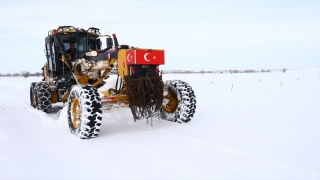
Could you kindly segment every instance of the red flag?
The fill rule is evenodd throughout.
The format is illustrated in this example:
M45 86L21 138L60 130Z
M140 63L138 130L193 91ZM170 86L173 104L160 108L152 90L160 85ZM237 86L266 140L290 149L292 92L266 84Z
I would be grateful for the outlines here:
M149 64L156 65L165 64L164 51L165 50L161 50L143 49L136 49L132 50L129 50L126 52L127 56L127 63L128 65L133 64Z
M135 56L135 50L129 50L127 51L126 52L126 63L127 65L136 64L135 61L136 63Z

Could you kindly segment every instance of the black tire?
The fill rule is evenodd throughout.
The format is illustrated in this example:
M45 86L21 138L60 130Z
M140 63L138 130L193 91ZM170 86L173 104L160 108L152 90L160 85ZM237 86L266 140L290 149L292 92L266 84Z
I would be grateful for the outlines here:
M35 88L37 104L36 105L37 109L41 110L45 112L48 112L51 108L52 107L51 94L50 86L47 83L43 82L39 82L35 84Z
M69 96L68 103L68 122L71 133L76 135L81 139L88 139L97 137L100 131L101 124L102 120L102 109L101 100L98 93L96 88L90 85L77 85L72 88Z
M185 122L189 122L194 115L196 107L196 99L195 101L196 96L195 96L194 92L189 84L183 81L179 80L169 80L164 83L164 92L168 93L164 95L164 103L161 109L160 110L160 116L161 118L166 120L180 123ZM174 100L175 102L176 100L175 105L171 109L167 109L168 105ZM168 97L169 93L173 100L169 100Z
M35 108L37 107L37 98L36 94L35 87L36 82L32 82L30 86L30 105Z

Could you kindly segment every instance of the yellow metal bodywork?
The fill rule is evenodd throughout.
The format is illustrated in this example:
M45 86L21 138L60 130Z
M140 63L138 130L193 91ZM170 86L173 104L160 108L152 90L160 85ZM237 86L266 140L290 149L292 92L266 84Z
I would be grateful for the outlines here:
M58 102L59 98L58 100L58 95L56 91L52 91L54 92L51 92L51 99L52 103L54 103Z
M71 69L68 64L65 56L63 55L62 54L61 59L66 65L69 69ZM71 56L69 55L70 60L71 58Z
M59 33L67 34L69 32L76 32L76 29L72 28L74 27L71 27L67 28L63 28L53 29L52 32L56 30L57 30L58 34Z
M124 49L120 49L118 52L118 72L123 81L124 81L124 76L128 76L128 67L126 63L126 50Z
M124 101L128 100L128 99L127 95L123 94L109 95L108 91L104 91L106 92L101 92L104 96L102 99L102 101L114 102L119 101Z
M118 103L127 105L129 104L127 95L126 94L127 86L124 77L129 75L129 71L128 67L126 63L126 53L128 49L119 49L118 52L117 58L108 58L108 55L104 60L93 62L88 67L87 60L83 60L87 64L85 66L81 63L72 64L73 68L74 73L75 72L71 78L75 79L79 84L89 84L89 80L93 79L92 74L88 73L84 73L78 72L80 70L78 69L87 70L91 72L96 71L101 71L101 74L97 75L100 77L93 77L97 81L91 85L96 86L100 85L103 80L108 78L108 74L113 70L113 64L117 64L118 73L122 80L124 88L121 92L105 91L99 92L104 95L101 99L104 104L106 102L119 104ZM52 98L52 103L61 102L68 102L69 92L65 93L60 99L57 91L51 92ZM74 119L72 121L74 127L77 128L76 121L77 121L75 117L79 116L80 111L76 110L79 105L79 100L75 99L72 103L72 113L75 113ZM170 101L166 108L168 112L175 111L177 104L177 98L167 97ZM44 74L45 80L49 85L53 85L53 78L50 78L48 71L48 64L46 63L44 67ZM64 34L73 33L77 30L70 28L58 28L57 33ZM61 54L61 60L70 70L71 68L68 63L68 59L71 59L70 55L65 56ZM53 29L51 33L56 30L57 29ZM88 33L94 34L92 31ZM78 66L83 66L79 69ZM99 36L105 36L100 34Z
M79 84L88 84L88 82L90 78L89 76L85 75L81 76L77 76Z
M63 98L59 100L62 102L67 102L68 100L69 95L69 91L68 91L61 97Z
M46 81L49 85L49 78L48 67L48 63L46 63L43 68L43 74L45 78L45 83Z
M177 94L172 91L169 90L167 95L163 97L165 98L163 99L168 99L169 101L165 106L164 104L163 108L166 112L173 113L176 111L178 105L178 101Z
M104 78L105 79L106 78L108 74L112 69L112 67L110 67L110 65L114 63L116 60L117 59L113 58L109 60L109 64L109 68L105 69L101 77L99 77L98 81L93 84L93 86L96 86L102 82Z
M112 59L108 59L101 61L105 65L98 67L100 68L96 67L95 68L95 64L92 64L92 68L90 70L88 66L88 71L100 70L104 70L102 75L98 77L97 81L92 85L95 86L96 86L100 84L103 80L104 79L108 76L108 74L112 69L111 65L117 61L117 59L115 58L110 58ZM77 67L81 65L81 63L76 63L78 64L74 64L74 68L73 70L75 71L76 79L77 79L79 84L88 84L88 81L92 78L90 74L84 74L84 75L77 71Z
M101 91L103 92L99 92L105 96L103 97L106 97L110 95L109 92L110 91Z
M72 64L74 73L71 78L76 80L78 84L89 84L89 80L92 79L96 81L92 86L97 87L103 80L108 78L110 73L114 67L112 65L117 65L118 73L124 83L124 88L121 92L107 91L99 92L103 94L102 101L111 103L116 104L122 104L129 105L127 94L126 96L125 92L127 88L124 77L129 75L128 67L126 63L126 53L127 49L116 49L118 52L117 58L111 58L107 56L104 60L95 61L91 61L88 67L88 60L84 57L83 64L77 61L71 62L76 64ZM52 36L56 32L62 35L71 34L78 31L71 26L62 26L49 32ZM61 96L57 91L51 91L51 99L52 103L61 102L67 102L69 97L69 92L67 92ZM49 72L48 73L49 67L47 62L43 68L44 77L44 81L51 86L56 85L55 78L50 77ZM72 113L76 113L74 117L77 117L78 117L80 112L76 110L79 105L79 99L74 99L72 103ZM60 60L62 61L64 65L71 69L69 65L69 59L71 59L71 55L67 54L66 56L62 55ZM107 36L96 32L89 29L87 33L99 35L97 36L102 37ZM77 128L76 122L76 118L72 119L73 127ZM85 72L78 72L80 68L83 71L89 71L89 73ZM91 73L95 71L100 71L97 74ZM115 51L110 50L111 53Z
M91 71L94 70L100 70L103 72L102 74L92 86L96 86L100 84L103 80L108 78L108 75L113 68L111 65L117 62L117 66L119 75L124 83L124 91L120 93L119 91L117 95L111 95L115 92L111 91L111 94L109 94L109 91L105 91L101 92L107 100L107 102L117 102L121 101L125 104L128 104L127 97L127 95L123 93L126 89L126 87L124 77L128 75L128 67L126 63L126 50L121 48L118 52L118 58L113 58L102 60L103 66L99 66L99 69L95 69L95 65L93 64ZM73 68L74 68L76 79L77 79L79 84L88 84L88 82L91 78L90 74L88 75L80 75L80 74L77 70L77 66L80 66L80 64L75 64ZM56 91L52 91L54 92L51 92L52 98L52 103L61 102L67 102L69 96L69 92L65 93L61 99L60 100L58 94ZM44 74L45 80L48 84L52 84L52 78L50 78L48 71L48 66L47 62L44 66ZM70 68L67 62L67 58L63 55L62 54L61 59L64 64ZM71 78L75 79L74 78L73 75Z

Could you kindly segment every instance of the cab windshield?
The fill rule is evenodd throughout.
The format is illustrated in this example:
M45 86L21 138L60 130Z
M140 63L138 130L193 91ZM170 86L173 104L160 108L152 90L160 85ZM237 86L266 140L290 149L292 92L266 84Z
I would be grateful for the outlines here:
M87 35L85 34L80 34L78 40L77 46L77 50L78 52L83 51L87 51L88 49L87 44L88 46Z

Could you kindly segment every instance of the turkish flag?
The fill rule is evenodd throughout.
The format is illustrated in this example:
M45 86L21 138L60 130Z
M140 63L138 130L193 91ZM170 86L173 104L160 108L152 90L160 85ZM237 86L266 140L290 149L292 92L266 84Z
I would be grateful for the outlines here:
M129 50L126 52L127 56L127 63L128 65L133 64L142 64L140 65L149 64L156 65L165 64L164 51L165 50L143 49L132 49L134 50Z
M135 64L136 61L135 56L136 52L135 54L135 50L130 50L126 51L126 64L129 65Z

